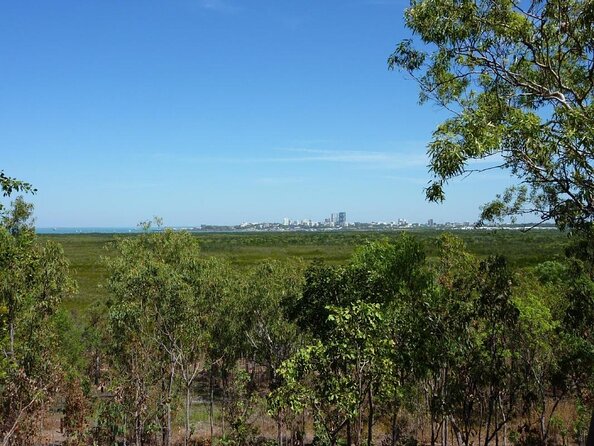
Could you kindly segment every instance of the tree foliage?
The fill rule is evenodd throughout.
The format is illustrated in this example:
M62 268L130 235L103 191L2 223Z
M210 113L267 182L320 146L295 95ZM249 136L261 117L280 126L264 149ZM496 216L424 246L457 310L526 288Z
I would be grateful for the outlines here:
M200 274L204 269L199 259L198 241L189 233L178 233L168 230L156 233L147 232L135 238L123 238L116 245L118 255L110 260L109 286L114 299L109 305L110 342L112 363L118 373L116 381L122 404L133 415L129 431L136 444L142 444L155 428L159 429L163 444L170 444L172 431L172 409L175 404L175 389L180 371L186 385L190 386L201 362L204 349L204 316L202 295L198 292L201 282Z
M0 228L0 434L3 444L32 444L38 431L37 417L56 394L68 371L65 359L68 349L65 344L63 335L69 322L63 320L59 308L61 301L75 290L75 285L69 276L69 264L60 245L50 242L44 244L38 243L31 221L32 206L26 203L19 197L4 215Z
M444 186L452 179L485 169L478 161L491 160L486 169L499 168L507 170L518 180L517 184L483 208L482 218L487 220L524 213L536 213L544 220L553 220L562 227L580 228L591 224L594 216L594 4L588 0L533 0L526 2L511 0L413 0L405 15L407 26L417 38L401 41L388 61L390 68L402 68L418 81L421 102L431 100L450 111L452 116L437 127L428 148L430 167L434 179L426 189L427 197L434 202L445 198Z
M0 170L0 189L2 192L3 197L8 197L15 192L29 192L34 193L37 191L31 184L26 182L6 175L3 170ZM0 203L0 211L4 210L3 209L2 203Z

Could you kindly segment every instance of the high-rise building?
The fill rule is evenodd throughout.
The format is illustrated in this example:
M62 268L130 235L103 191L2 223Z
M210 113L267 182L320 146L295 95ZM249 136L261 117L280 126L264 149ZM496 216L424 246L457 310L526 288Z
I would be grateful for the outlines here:
M347 222L346 216L346 212L339 212L338 217L338 225L341 226L346 226Z
M290 219L287 217L286 216L283 220L283 225L285 226L289 226L290 222Z

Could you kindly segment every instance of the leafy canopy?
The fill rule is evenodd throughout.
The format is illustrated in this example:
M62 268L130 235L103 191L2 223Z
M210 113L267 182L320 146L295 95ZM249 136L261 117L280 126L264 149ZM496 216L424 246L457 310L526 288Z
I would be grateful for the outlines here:
M2 192L2 196L6 197L10 196L13 192L29 192L34 193L37 191L31 184L6 175L3 170L0 170L0 189ZM0 202L0 211L2 211L4 206Z
M389 67L403 69L416 79L420 88L420 102L431 100L453 113L451 117L438 126L428 147L432 180L426 190L427 199L439 202L445 199L444 186L452 179L488 169L507 169L519 182L483 208L481 220L493 220L525 213L536 213L544 221L553 219L559 226L579 229L590 226L594 217L594 2L587 0L535 0L524 2L513 0L413 0L405 15L406 24L418 38L401 41L388 61ZM477 168L477 161L491 160L489 167Z

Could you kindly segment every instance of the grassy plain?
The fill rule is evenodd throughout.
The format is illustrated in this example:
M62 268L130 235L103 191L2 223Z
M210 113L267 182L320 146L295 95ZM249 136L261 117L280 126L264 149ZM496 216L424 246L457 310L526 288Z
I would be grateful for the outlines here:
M307 261L318 259L335 264L345 262L357 246L373 240L392 239L399 236L401 231L385 232L302 232L280 233L196 233L200 240L202 255L225 257L238 268L244 268L266 259L301 258ZM70 234L66 235L39 235L40 240L51 240L61 243L71 263L72 272L78 284L78 293L63 303L65 308L80 316L91 303L107 297L103 286L106 276L106 271L102 258L113 255L112 243L119 237L130 237L135 235L89 234ZM544 261L563 257L563 248L567 239L566 235L556 230L534 230L526 233L508 230L489 231L483 230L453 232L465 241L469 250L479 256L504 255L514 267L525 267ZM436 252L435 242L443 231L427 230L410 230L423 242L430 257Z

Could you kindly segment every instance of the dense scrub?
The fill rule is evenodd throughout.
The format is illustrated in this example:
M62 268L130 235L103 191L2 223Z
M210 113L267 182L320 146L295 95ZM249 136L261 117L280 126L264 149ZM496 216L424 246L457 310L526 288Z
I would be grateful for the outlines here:
M282 261L289 259L300 259L308 261L322 260L330 264L343 264L348 261L356 247L369 242L383 240L396 240L403 231L386 232L278 233L243 234L239 233L215 234L193 234L200 240L200 253L202 257L221 257L237 268L249 268L263 261L274 259ZM106 288L99 286L107 279L106 264L100 259L113 255L113 242L118 238L135 237L127 235L89 234L67 235L38 235L40 241L52 241L61 244L71 265L71 271L78 284L79 293L64 300L63 306L76 314L83 314L90 303L107 298ZM475 230L471 231L459 231L455 234L462 239L470 252L481 257L492 255L504 255L512 267L532 266L548 260L563 260L564 248L568 235L556 230L537 230L527 233L505 230L495 231ZM409 231L419 240L424 242L424 248L429 258L437 255L436 241L443 232L426 229Z
M565 256L560 256L562 236L532 232L523 246L548 240L547 248L511 262L503 255L489 255L489 242L502 241L491 253L520 252L520 234L463 233L464 239L448 234L395 234L384 238L366 235L272 235L199 238L186 232L160 231L116 238L104 251L103 271L87 270L101 280L102 294L72 319L60 304L76 295L65 256L57 243L36 239L29 221L30 208L19 201L2 225L2 370L0 388L3 444L33 444L41 442L53 420L60 419L61 438L69 444L132 444L217 443L230 445L273 444L458 444L583 444L592 404L594 292L591 238L572 239ZM321 253L336 245L351 253L341 261L303 260L297 256L237 263L234 253L249 244L318 245ZM75 265L92 259L90 255L65 244Z

